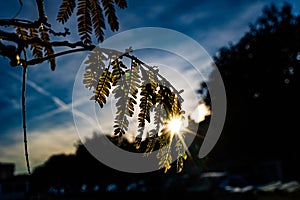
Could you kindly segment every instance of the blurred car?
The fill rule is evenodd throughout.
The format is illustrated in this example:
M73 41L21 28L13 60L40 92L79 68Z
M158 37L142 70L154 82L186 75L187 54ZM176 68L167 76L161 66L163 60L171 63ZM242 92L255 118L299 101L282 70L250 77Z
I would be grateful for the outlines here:
M219 188L225 191L232 193L245 193L251 191L252 191L255 189L253 185L252 185L247 181L246 181L244 177L239 175L229 175L219 184Z
M287 193L291 193L296 192L300 190L300 186L299 182L294 180L294 181L287 182L283 183L281 181L277 181L265 184L258 187L257 188L257 192L264 193L272 193L276 192Z

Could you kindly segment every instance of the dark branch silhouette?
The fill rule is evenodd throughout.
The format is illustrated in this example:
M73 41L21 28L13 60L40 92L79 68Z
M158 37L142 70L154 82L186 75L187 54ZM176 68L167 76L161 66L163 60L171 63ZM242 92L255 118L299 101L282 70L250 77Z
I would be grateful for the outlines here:
M71 34L68 28L64 27L64 32L58 32L52 29L48 21L45 11L44 0L35 0L38 16L36 20L15 19L23 7L23 1L19 0L20 8L18 12L10 19L0 19L0 40L0 55L1 55L9 59L9 64L14 67L19 66L23 67L22 100L22 113L25 155L28 171L30 174L30 169L27 146L26 112L26 106L25 102L26 92L26 81L27 71L29 66L39 64L45 61L49 61L52 70L55 70L56 65L55 58L61 56L83 51L90 51L95 47L90 39L91 29L93 27L99 42L103 41L104 37L104 32L101 30L105 29L104 16L101 6L97 0L78 0L78 4L76 5L75 1L63 0L58 15L57 20L63 24L67 21L73 12L74 8L77 7L78 26L79 36L81 36L81 40L76 42L62 41L52 41L53 38L50 38L50 34L54 37L65 37ZM126 1L120 1L112 2L109 0L102 0L102 5L105 10L105 16L109 18L108 21L112 31L118 30L118 23L114 7L114 3L122 9L127 7ZM70 49L56 53L54 47L64 47ZM27 51L32 51L33 58L27 58ZM83 19L87 19L92 17L92 21L83 21ZM15 32L11 32L11 28L15 28Z
M56 58L62 56L78 52L87 51L91 52L90 59L96 53L92 51L94 49L103 60L97 61L99 65L87 66L83 82L89 89L93 88L93 95L92 99L96 101L101 108L106 104L106 99L111 92L117 100L116 107L118 111L115 119L114 132L116 136L121 136L127 132L129 123L127 118L133 116L134 112L138 112L138 129L139 134L136 138L135 147L139 148L141 143L141 139L144 133L144 127L148 121L150 124L150 113L153 111L161 114L155 116L155 121L156 129L151 131L152 143L158 142L161 148L167 145L170 147L173 139L176 143L176 149L178 160L178 173L183 169L183 162L186 158L182 142L179 137L170 131L167 127L170 120L174 118L178 118L182 121L182 115L181 104L183 101L181 94L183 90L178 91L170 82L159 73L158 67L148 65L131 54L132 50L131 48L121 52L112 49L96 48L92 40L92 33L96 36L97 43L104 41L104 31L106 27L105 19L112 31L118 31L119 27L119 22L116 13L115 5L121 9L127 8L126 0L77 0L62 0L56 19L60 24L65 24L73 14L77 16L77 32L80 40L75 42L56 40L57 37L66 37L71 34L69 28L63 27L65 32L60 32L53 30L48 22L47 16L45 12L44 0L36 0L36 4L38 15L38 19L34 20L14 19L0 19L0 37L5 43L0 42L0 55L4 56L10 60L10 65L14 67L20 66L23 67L22 100L22 112L25 155L29 175L30 169L27 146L26 109L25 99L26 93L26 77L29 66L36 65L48 61L52 71L56 70ZM159 165L167 171L170 167L171 153L171 148L166 151L161 150L158 156L160 160ZM130 59L131 65L127 66L123 63L123 59ZM134 105L140 100L138 111L134 110ZM107 67L102 67L104 60L109 60ZM31 52L32 57L27 58L27 53ZM64 47L64 50L58 51L58 47ZM166 111L167 115L162 115L162 110ZM162 137L159 136L160 126ZM111 91L112 86L116 88ZM91 64L95 61L90 60ZM141 98L137 99L139 94Z

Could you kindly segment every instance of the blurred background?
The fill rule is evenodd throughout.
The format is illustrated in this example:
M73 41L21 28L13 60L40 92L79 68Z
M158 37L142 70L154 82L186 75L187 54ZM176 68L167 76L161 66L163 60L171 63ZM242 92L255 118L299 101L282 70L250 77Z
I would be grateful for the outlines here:
M99 162L87 151L83 144L95 142L99 138L92 127L87 127L85 131L94 136L80 143L72 117L72 89L79 63L86 57L87 53L80 53L59 58L56 72L50 72L46 63L29 69L27 101L29 153L34 173L27 175L23 149L21 104L21 68L11 68L6 58L0 57L2 69L0 97L0 199L95 199L103 195L128 195L133 197L137 194L160 199L173 195L182 194L188 196L197 195L203 199L299 199L300 187L298 129L299 94L300 84L300 3L296 1L207 1L178 1L166 2L149 0L141 1L128 1L128 8L116 11L120 22L120 32L134 28L152 26L169 28L183 33L200 43L212 58L224 81L227 100L227 110L225 123L221 136L213 150L203 159L198 158L199 150L203 141L202 137L196 137L189 149L191 156L186 161L183 171L177 174L175 165L166 173L161 170L149 173L134 174L117 171ZM201 97L201 103L209 108L214 97L210 95L207 85L199 76L196 93ZM19 1L2 2L0 19L12 17L19 9ZM25 1L18 18L32 19L36 17L34 1ZM46 11L50 22L56 23L54 18L60 4L46 1ZM212 116L207 116L198 125L197 135L205 135ZM217 71L212 70L207 81L213 82ZM133 151L128 143L124 142L122 148ZM65 24L72 30L74 19ZM105 36L110 37L116 33L106 30ZM72 35L74 41L79 38Z

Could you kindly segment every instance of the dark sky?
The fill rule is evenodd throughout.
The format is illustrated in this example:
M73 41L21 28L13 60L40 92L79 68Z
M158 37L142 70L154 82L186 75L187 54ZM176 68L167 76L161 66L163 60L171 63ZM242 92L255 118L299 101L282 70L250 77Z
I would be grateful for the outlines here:
M249 23L253 23L262 12L263 7L273 2L277 5L282 5L284 1L254 0L243 1L229 0L210 1L206 0L191 0L187 1L177 0L168 1L154 0L128 0L128 8L124 10L117 10L121 29L117 32L105 31L105 39L127 30L144 27L156 27L167 28L181 33L197 41L210 56L215 55L220 47L224 46L231 42L237 42L248 29ZM76 116L87 119L91 123L85 128L90 135L93 130L93 118L83 111L82 102L77 100L75 106L72 100L73 90L78 70L87 53L78 53L58 58L56 71L51 72L47 63L31 67L28 74L27 91L27 102L28 132L30 160L33 166L40 164L46 160L50 155L63 152L70 153L75 151L74 145L79 138L75 127L72 111L72 103ZM21 105L21 68L11 68L6 58L0 56L0 62L2 69L0 81L1 86L0 91L0 162L14 162L17 166L17 173L25 172L25 163L23 147ZM19 8L18 0L5 1L1 0L0 18L5 19L13 17ZM53 28L64 30L55 20L60 1L46 1L46 12L50 22L54 22ZM18 18L35 19L37 14L34 0L23 0L24 5ZM76 33L75 19L74 15L66 26ZM300 2L295 0L286 2L293 4L294 12L298 12L300 8ZM67 40L73 41L77 40L76 34L72 34ZM167 60L163 63L168 63L166 54L164 57L153 57L156 59L160 58ZM107 121L100 121L105 125ZM195 83L196 88L200 83Z

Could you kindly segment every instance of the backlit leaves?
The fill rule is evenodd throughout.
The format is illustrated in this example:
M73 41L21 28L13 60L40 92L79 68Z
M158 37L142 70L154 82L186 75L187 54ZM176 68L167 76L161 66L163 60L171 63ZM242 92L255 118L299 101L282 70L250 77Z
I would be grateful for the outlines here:
M151 122L151 115L153 114L154 123L155 127L149 131L147 128L148 142L145 151L145 155L152 152L154 149L159 148L157 156L159 160L158 166L166 171L170 169L172 161L171 148L172 144L176 143L177 163L177 171L180 172L183 168L183 161L186 156L182 138L175 134L170 133L166 122L172 118L178 116L182 116L181 104L183 100L180 94L183 91L178 91L173 87L169 81L160 75L158 67L151 67L145 64L133 56L129 55L130 50L122 53L107 49L96 48L87 58L85 72L83 82L88 89L93 88L94 95L91 99L96 100L102 109L105 104L110 93L112 93L116 101L115 105L116 111L113 128L115 136L121 136L125 134L129 131L129 125L133 116L137 116L137 128L136 139L134 144L139 150L145 130L145 126ZM130 65L126 66L125 62L128 58Z
M125 69L127 68L122 62L117 59L115 60L113 60L111 66L112 64L112 85L115 86L119 81L125 73L124 70Z
M150 110L153 105L155 105L156 101L156 87L158 86L156 82L153 80L153 76L151 76L151 71L141 68L142 79L141 94L140 92L141 97L139 107L140 107L140 111L138 117L139 127L144 127L146 122L145 121L149 122L150 124Z
M117 59L112 62L113 69L112 70L112 83L115 87L116 86L112 93L114 94L115 98L116 100L117 98L116 106L117 112L116 110L116 115L114 123L114 134L120 136L126 133L128 129L129 123L127 116L130 116L128 105L129 93L128 86L128 81L125 76L122 75L126 73L123 70L127 68L122 62Z
M105 61L109 60L108 59L102 52L100 48L98 47L97 47L88 55L88 59L87 59L84 64L86 64L85 72L83 82L86 88L90 89L95 88L97 87L98 81L100 76L105 68L104 60Z
M157 156L159 160L159 168L163 168L166 170L163 172L167 172L171 167L172 160L171 151L171 140L170 135L165 134L161 136L159 142L160 147L158 152Z
M187 158L187 155L185 151L185 149L181 140L182 138L177 138L175 147L177 152L177 158L176 162L177 168L177 172L181 172L183 169L183 164L184 160L188 159ZM183 135L181 135L181 137L185 136Z
M99 104L102 109L103 106L106 102L106 98L109 96L111 87L111 71L110 73L106 67L103 72L99 79L97 86L94 90L95 95L91 98L94 100Z
M158 99L158 104L155 106L153 106L154 118L154 122L155 128L150 131L150 136L157 136L160 131L164 121L167 119L167 114L164 108L163 104L159 103L162 101ZM160 95L157 96L160 97Z

